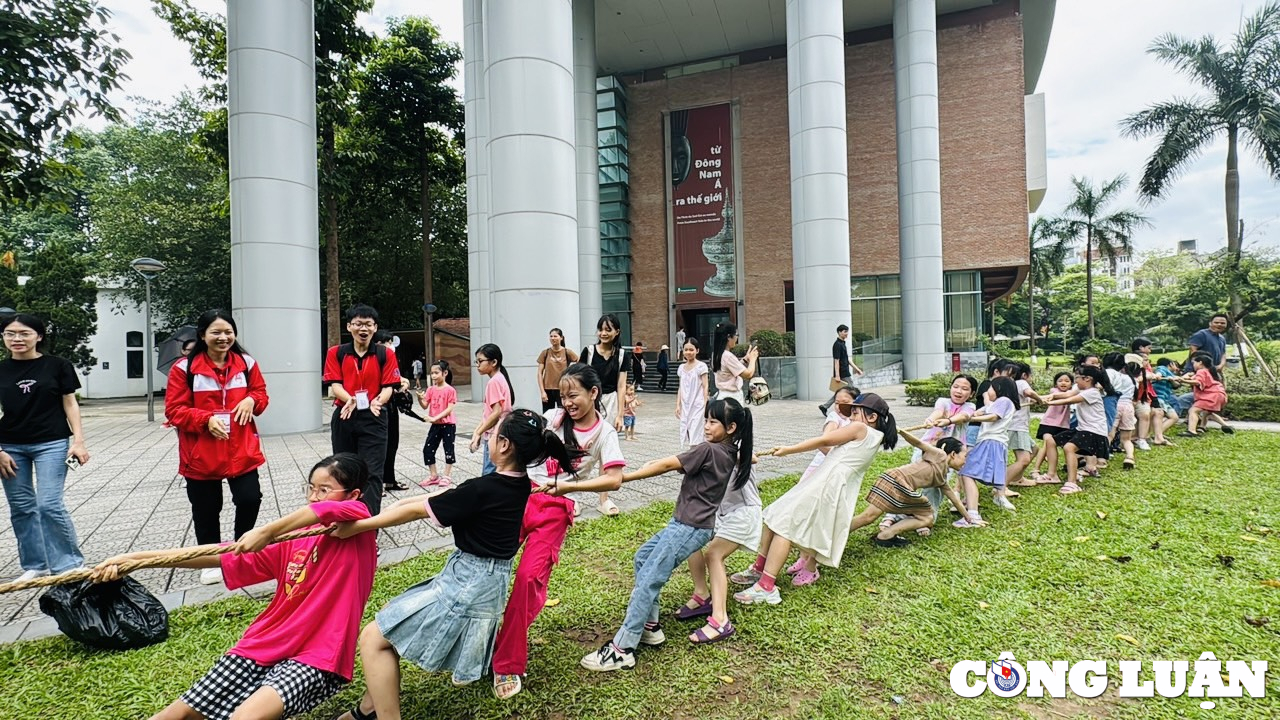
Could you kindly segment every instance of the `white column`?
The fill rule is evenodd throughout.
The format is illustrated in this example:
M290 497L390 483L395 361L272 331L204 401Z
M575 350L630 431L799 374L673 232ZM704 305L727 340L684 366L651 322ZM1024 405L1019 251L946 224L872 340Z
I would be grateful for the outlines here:
M228 123L231 237L232 311L237 320L240 340L259 363L272 401L258 424L264 435L311 431L321 427L321 357L319 275L313 9L312 0L229 0L227 9Z
M580 335L574 338L574 328L566 328L566 346L577 350L595 338L596 324L602 312L600 242L598 146L597 135L597 93L596 89L597 67L595 29L595 0L573 0L573 59L577 160L577 199Z
M493 339L501 347L520 407L539 407L535 357L545 347L547 328L573 326L579 315L579 293L572 10L570 0L485 0L485 15L487 96L489 109L488 182L491 191L488 225L492 267Z
M944 339L944 313L936 20L936 0L895 0L893 16L898 178L900 269L903 343L904 379L921 378L947 369Z
M789 129L790 133L792 245L795 302L798 396L810 400L829 398L829 380L833 376L831 344L839 325L851 322L850 259L843 6L841 0L786 0Z
M488 118L485 85L483 0L464 0L464 115L467 198L467 219L470 337L472 358L480 346L491 341L491 269L488 236L488 213L487 148ZM480 402L483 397L483 378L472 363L470 369L472 402Z

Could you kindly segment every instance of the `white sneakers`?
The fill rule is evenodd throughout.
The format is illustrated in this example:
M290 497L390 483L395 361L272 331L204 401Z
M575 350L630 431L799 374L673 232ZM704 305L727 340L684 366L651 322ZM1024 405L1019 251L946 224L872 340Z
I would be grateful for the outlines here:
M201 571L200 576L200 583L204 585L215 585L224 582L220 568L206 568Z
M13 579L13 582L23 582L50 575L50 571L46 568L41 570L27 570L20 575Z
M1151 446L1146 439L1137 439L1135 442L1135 446L1140 450L1146 451L1151 450Z

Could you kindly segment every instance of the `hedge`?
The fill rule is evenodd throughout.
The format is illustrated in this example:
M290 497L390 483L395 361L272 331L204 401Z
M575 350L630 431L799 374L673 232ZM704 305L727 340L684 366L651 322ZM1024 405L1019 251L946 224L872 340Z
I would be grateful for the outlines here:
M1280 422L1280 396L1270 395L1229 395L1228 402L1224 412L1227 417L1234 420L1274 422Z

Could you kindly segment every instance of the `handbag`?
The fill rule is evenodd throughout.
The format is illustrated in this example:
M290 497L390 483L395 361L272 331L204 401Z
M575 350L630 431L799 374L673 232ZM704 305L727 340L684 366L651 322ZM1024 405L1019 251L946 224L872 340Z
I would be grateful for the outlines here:
M832 377L829 382L829 389L832 393L848 386L843 379Z

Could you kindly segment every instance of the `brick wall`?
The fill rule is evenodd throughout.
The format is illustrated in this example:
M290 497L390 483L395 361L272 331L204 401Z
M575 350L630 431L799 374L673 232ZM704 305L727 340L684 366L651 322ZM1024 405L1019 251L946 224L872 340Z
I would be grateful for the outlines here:
M664 146L662 116L666 111L726 102L737 103L740 219L745 248L743 324L749 332L764 328L784 329L783 283L791 278L790 169L785 60L778 59L668 80L639 83L628 87L633 275L633 338L674 336L669 305ZM944 259L947 270L1018 265L1028 262L1021 19L1014 14L938 30ZM851 271L854 275L898 272L896 161L892 40L846 46L846 88L848 103Z

